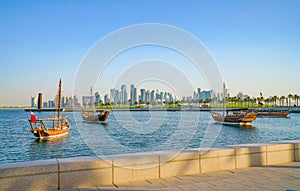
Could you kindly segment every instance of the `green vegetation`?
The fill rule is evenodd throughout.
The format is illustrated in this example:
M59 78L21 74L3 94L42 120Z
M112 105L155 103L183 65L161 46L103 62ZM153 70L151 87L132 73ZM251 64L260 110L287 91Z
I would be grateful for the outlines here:
M226 97L226 108L257 108L262 107L266 108L271 107L287 107L298 106L300 96L296 95L288 94L288 96L278 96L274 95L274 96L268 98L260 97L253 98L249 97L242 99L238 97ZM170 103L165 102L161 103L154 103L146 102L146 104L141 101L135 103L135 105L129 105L130 100L125 104L117 103L119 104L106 104L104 106L102 101L100 102L101 106L96 106L96 109L111 109L115 108L126 109L151 108L178 108L187 107L200 108L198 107L207 108L212 108L210 107L219 108L223 108L223 102L217 102L216 98L213 99L201 100L202 99L197 100L187 101L178 101L178 100L174 103L170 102Z

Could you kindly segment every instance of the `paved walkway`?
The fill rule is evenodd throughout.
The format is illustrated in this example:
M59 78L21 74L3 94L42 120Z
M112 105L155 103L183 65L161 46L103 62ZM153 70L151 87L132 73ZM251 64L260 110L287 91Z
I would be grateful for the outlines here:
M246 191L250 190L265 191L288 191L295 190L300 191L300 162L292 162L294 163L283 164L266 167L255 167L218 172L201 174L188 176L178 176L171 178L154 180L150 180L139 182L117 185L101 186L97 186L90 188L71 189L71 191L84 191L104 190L108 191L115 190L140 190L138 191L147 190L159 190L186 191L197 190L214 191L218 190L227 191Z

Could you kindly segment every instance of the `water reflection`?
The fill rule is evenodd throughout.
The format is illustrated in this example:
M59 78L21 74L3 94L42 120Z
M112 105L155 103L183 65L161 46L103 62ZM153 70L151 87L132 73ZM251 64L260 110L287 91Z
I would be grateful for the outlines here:
M62 158L64 156L64 152L65 148L64 143L69 137L69 134L49 139L41 139L37 138L33 141L31 143L28 151L30 160L37 160L41 158L54 158L53 156L55 156L55 158Z
M67 134L60 136L51 138L45 139L36 138L33 142L38 142L40 143L45 142L43 143L47 142L51 144L60 142L64 140L65 138L69 137L69 134Z
M255 126L251 125L240 125L241 128L246 129L255 129Z
M216 122L212 123L215 125L225 126L226 127L231 127L245 129L255 129L255 126L250 124L224 124Z
M90 124L98 125L105 126L105 127L109 125L108 124L107 122L95 121L86 121L82 120L83 123Z

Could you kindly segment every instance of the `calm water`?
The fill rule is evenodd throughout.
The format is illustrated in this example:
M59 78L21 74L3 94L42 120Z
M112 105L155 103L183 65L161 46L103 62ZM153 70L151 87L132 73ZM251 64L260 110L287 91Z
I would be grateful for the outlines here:
M209 112L112 112L109 117L106 124L85 122L81 120L80 113L62 113L73 117L70 118L71 129L68 136L58 138L46 141L39 141L30 133L28 120L30 114L20 109L0 110L0 163L37 160L41 159L64 158L80 156L106 155L149 151L168 150L178 150L186 148L211 147L216 147L235 144L258 143L285 140L293 140L300 139L300 114L290 114L288 118L259 118L252 123L252 127L226 126L214 123ZM40 112L35 113L38 118L49 117L55 113Z

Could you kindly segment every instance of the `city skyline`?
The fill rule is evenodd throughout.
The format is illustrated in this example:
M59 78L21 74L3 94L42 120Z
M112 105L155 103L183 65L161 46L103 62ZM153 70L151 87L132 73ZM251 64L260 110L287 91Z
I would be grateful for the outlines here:
M43 92L47 100L55 95L58 81L62 77L64 95L73 95L76 75L83 59L90 49L100 40L117 30L133 25L148 23L157 23L173 26L185 31L200 41L212 56L217 64L223 79L233 94L237 94L241 91L256 98L262 92L265 97L277 95L300 94L298 70L300 71L300 56L298 52L300 41L300 2L292 0L284 1L239 1L235 0L225 1L218 0L209 2L203 1L161 1L155 0L150 2L130 1L126 2L106 1L55 1L41 2L32 0L26 1L0 1L0 64L1 68L0 73L0 106L26 106L30 97L38 92ZM135 63L151 59L158 59L161 66L164 60L169 67L160 67L161 71L167 73L169 68L173 67L173 72L181 72L190 84L190 88L185 88L179 81L172 83L179 85L172 89L182 89L181 94L191 94L190 90L200 87L210 89L205 75L195 70L192 63L176 52L159 47L148 47L133 48L120 53L111 63L100 76L95 88L105 92L109 92L110 87L118 87L122 84L128 84L131 78L119 78L126 71ZM163 89L169 85L167 80L163 81L131 81L139 86L156 87ZM78 96L85 94L91 84L86 84L87 90L83 89ZM175 78L179 75L171 76L168 78Z
M216 92L198 87L192 94L181 97L178 96L172 92L156 89L158 88L151 89L141 88L139 89L133 84L128 85L122 84L119 89L115 87L111 88L109 92L105 92L101 94L97 90L94 94L91 86L89 95L82 95L81 97L77 97L77 95L62 95L62 107L85 107L90 106L91 102L97 106L104 105L135 105L146 104L155 105L176 103L178 102L185 103L189 102L216 103L223 103L223 92ZM267 97L262 96L264 95L260 91L260 95L256 97L251 95L246 94L242 91L237 93L236 95L232 94L228 88L225 88L225 95L229 102L231 100L230 98L238 99L241 101L250 101L254 100L258 103L259 101L264 102L272 102L276 101L278 103L286 102L290 102L298 105L299 95L295 94L283 95L275 95ZM39 92L37 97L31 95L31 107L38 107L40 101L43 108L51 107L55 107L55 102L56 96L54 99L46 100L46 101L39 97L44 96L42 92ZM293 99L293 102L292 102L287 99ZM277 98L275 100L271 98ZM294 97L289 97L292 95Z
M120 103L125 104L123 103L130 104L128 100L131 100L131 104L136 104L135 102L139 103L139 101L148 102L154 102L154 97L152 94L160 94L161 98L160 97L160 102L166 101L167 102L171 101L175 103L176 101L180 100L201 99L200 93L203 93L203 100L206 100L206 97L211 97L210 93L207 95L208 92L211 92L211 90L201 90L201 88L197 88L191 95L187 95L180 97L172 92L164 90L160 90L156 88L152 89L142 88L137 88L134 83L129 86L123 84L119 89L115 87L110 89L110 91L101 94L97 90L94 94L91 87L89 96L88 94L81 96L81 102L78 101L80 97L78 99L77 95L62 95L62 106L66 105L71 106L67 103L72 103L76 105L80 104L81 106L86 105L91 102L100 103L100 100L104 102L104 104L108 102L110 103L114 102L115 104ZM46 96L41 92L37 93L38 96L31 96L30 103L31 107L37 107L39 98L41 96ZM54 99L42 100L43 107L54 107L55 97L54 95ZM170 97L170 100L166 99L161 97L166 96ZM197 94L197 98L195 97L195 93ZM155 98L155 101L157 101L157 98ZM69 101L70 98L73 101ZM150 96L153 97L151 100Z

